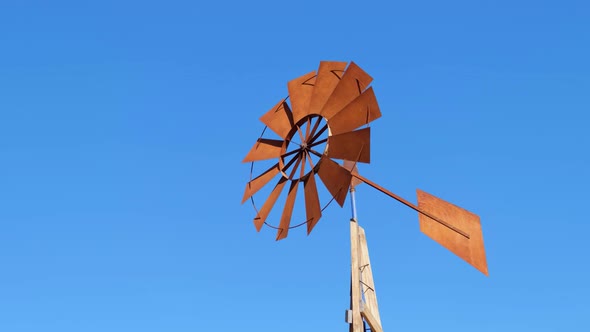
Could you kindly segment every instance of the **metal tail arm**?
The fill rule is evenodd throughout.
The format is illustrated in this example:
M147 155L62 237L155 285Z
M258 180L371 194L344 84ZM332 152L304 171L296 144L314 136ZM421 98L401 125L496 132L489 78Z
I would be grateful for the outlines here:
M471 237L466 233L449 224L430 214L422 210L417 206L403 198L399 196L380 186L366 178L356 173L352 173L352 176L383 193L416 211L424 215L446 227L458 233L464 237L468 239Z

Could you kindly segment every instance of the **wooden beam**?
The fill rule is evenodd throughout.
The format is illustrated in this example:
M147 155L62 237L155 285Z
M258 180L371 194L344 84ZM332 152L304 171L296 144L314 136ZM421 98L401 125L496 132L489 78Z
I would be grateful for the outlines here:
M360 273L359 258L359 227L357 221L351 218L350 225L351 253L351 299L352 321L350 332L364 332L363 322L362 320L360 308L361 304Z
M360 225L359 228L359 248L360 256L361 286L361 290L364 295L365 301L365 308L368 307L379 325L381 324L377 300L375 287L369 255L366 237L364 230Z
M371 329L372 332L383 332L381 325L377 319L373 314L369 308L370 307L365 307L361 313L362 316L369 325Z

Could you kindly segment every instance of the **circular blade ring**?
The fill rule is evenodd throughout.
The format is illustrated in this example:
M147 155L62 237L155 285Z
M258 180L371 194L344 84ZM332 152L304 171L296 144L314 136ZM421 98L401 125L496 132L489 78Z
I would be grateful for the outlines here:
M294 180L302 180L310 176L315 176L317 172L319 160L313 165L310 155L314 152L311 148L327 142L327 138L321 139L322 135L318 135L317 131L307 126L304 136L312 142L307 144L309 148L301 150L301 158L297 158L300 153L293 150L287 153L288 141L286 139L283 145L282 157L290 157L288 158L279 158L279 167L281 170L280 174L284 179L293 180L297 172L290 172L298 169L294 167L291 170L291 166L298 164L297 160L301 159L300 164L300 169L304 169L304 161L311 170ZM316 130L319 123L320 125L322 118L318 115L311 115L301 120L301 123L311 125L316 124ZM288 227L289 230L303 226L310 222L313 218ZM253 194L250 198L251 203L257 215L261 212L256 205ZM254 180L254 164L256 162L252 160L250 170L250 181ZM336 199L332 196L328 202L321 207L321 213ZM281 228L273 225L264 220L264 225L276 230ZM294 127L291 134L298 135L298 128ZM259 138L262 138L267 129L266 125Z
M359 128L368 127L369 123L381 116L374 93L370 85L372 78L354 63L322 61L317 72L313 71L288 82L289 95L262 116L260 120L265 126L258 140L244 161L251 162L250 177L244 199L250 198L251 203L258 216L260 212L254 201L254 195L261 186L265 186L271 181L270 176L280 175L281 181L302 182L307 181L314 182L306 193L307 220L295 225L290 226L290 211L281 217L281 228L266 222L266 217L272 207L263 207L266 216L255 222L258 230L261 223L279 231L278 239L286 237L286 233L281 237L281 232L308 224L308 233L316 225L325 209L335 200L342 206L347 195L342 191L349 189L351 176L344 174L351 171L331 159L349 160L355 162L369 162L369 130ZM279 159L272 173L262 179L254 176L254 163L267 159ZM317 196L316 180L308 180L317 174L332 198L322 208ZM279 136L280 140L263 138L267 128ZM291 210L296 193L289 192L286 210ZM278 194L273 192L275 202ZM311 203L308 208L308 196ZM253 189L249 190L251 182ZM325 160L322 167L321 160Z

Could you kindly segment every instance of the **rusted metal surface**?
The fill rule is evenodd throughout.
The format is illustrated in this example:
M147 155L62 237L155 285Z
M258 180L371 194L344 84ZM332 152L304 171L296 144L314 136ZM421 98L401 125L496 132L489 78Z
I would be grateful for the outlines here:
M304 117L309 114L309 105L315 85L316 77L315 71L313 71L296 79L295 79L288 82L289 99L291 103L291 108L293 115L293 121L296 123Z
M341 110L363 92L364 90L372 80L372 78L353 62L351 62L340 81L337 85L325 104L320 113L323 116L328 119Z
M382 116L375 96L372 88L369 88L340 111L334 114L329 120L330 128L333 135L344 133L353 130L371 122Z
M334 89L340 81L346 67L347 62L321 61L319 67L309 107L309 112L316 114L320 114L321 110L334 90Z
M254 223L257 231L260 231L264 223L276 202L286 183L287 179L282 176L277 184L274 188L255 218Z
M288 105L284 99L276 105L261 117L260 120L262 122L269 128L276 133L282 138L286 138L289 133L294 125L292 113Z
M488 275L488 270L483 240L483 236L479 217L475 214L432 195L417 189L418 204L418 208L426 213L419 214L420 230L425 234L473 266L486 275ZM431 218L427 214L443 220L454 227L470 235L465 237Z
M313 229L321 217L321 208L314 174L310 174L304 181L304 191L306 208L307 228L307 234L310 234Z
M359 130L331 136L328 139L328 148L327 153L328 157L338 159L368 163L370 162L370 128L367 127Z
M279 168L277 164L272 167L256 178L247 183L243 197L242 202L243 203L263 187L279 173Z
M318 174L321 180L340 206L343 206L348 192L352 176L350 172L331 159L324 155L319 161Z
M288 194L280 222L276 240L280 240L286 238L288 234L290 222L293 211L295 201L299 182L300 181L296 180L291 182L291 186L290 186Z
M245 158L244 158L243 162L250 162L263 160L277 158L281 156L282 152L283 141L271 139L259 138Z
M358 175L358 169L356 164L357 163L349 160L344 160L343 165L343 167L350 171L352 176L353 176L351 180L351 187L353 188L355 187L359 184L364 183L354 175Z

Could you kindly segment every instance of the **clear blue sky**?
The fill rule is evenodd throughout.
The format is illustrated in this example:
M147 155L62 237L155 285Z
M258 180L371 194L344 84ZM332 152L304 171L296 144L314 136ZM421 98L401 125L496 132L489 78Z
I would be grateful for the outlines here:
M254 212L249 204L239 205L250 166L241 162L264 126L256 119L287 94L286 82L317 68L320 60L354 61L374 77L373 85L384 116L372 125L372 163L359 169L365 176L413 201L418 187L481 215L490 273L487 278L419 232L416 214L366 186L358 187L359 218L367 231L384 329L394 331L590 331L590 260L588 203L590 179L590 5L585 1L329 1L218 1L110 1L3 1L0 5L0 332L172 331L347 331L343 318L349 296L348 208L330 207L309 238L301 228L292 232L287 240L276 242L270 228L257 234L251 222Z

